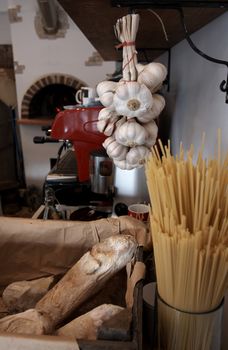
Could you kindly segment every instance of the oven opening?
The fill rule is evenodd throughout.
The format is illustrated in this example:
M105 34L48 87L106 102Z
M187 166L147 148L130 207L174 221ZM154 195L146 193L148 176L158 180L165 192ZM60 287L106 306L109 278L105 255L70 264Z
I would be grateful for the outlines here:
M37 92L33 97L30 103L29 108L29 116L31 119L38 118L54 118L58 112L64 109L63 107L67 105L75 105L76 103L75 97L76 89L70 86L62 84L51 84L44 87Z

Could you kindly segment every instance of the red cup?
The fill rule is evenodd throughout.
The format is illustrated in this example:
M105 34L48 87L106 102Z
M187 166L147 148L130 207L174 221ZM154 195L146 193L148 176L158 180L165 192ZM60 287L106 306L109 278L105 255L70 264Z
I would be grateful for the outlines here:
M128 207L128 216L130 216L142 221L146 222L148 220L149 212L149 206L145 204L133 204L129 206Z

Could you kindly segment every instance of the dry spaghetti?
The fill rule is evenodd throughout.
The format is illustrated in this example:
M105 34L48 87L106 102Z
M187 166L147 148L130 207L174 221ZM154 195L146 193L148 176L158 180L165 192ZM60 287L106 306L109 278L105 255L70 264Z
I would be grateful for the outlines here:
M218 143L218 155L213 159L203 159L203 143L196 162L193 162L194 152L192 145L186 154L181 144L178 156L174 157L171 153L169 144L165 146L159 141L160 150L155 146L152 150L152 155L148 160L145 167L147 182L152 208L150 218L156 269L158 293L166 303L180 310L192 312L200 312L211 311L219 305L224 297L228 284L228 156L228 152L224 160L221 159L220 148L220 133Z

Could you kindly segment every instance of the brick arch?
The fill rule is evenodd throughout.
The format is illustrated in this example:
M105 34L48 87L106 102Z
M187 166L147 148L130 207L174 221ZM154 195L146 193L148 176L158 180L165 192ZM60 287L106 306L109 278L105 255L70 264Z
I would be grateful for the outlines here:
M21 106L21 118L29 118L29 108L32 98L36 95L38 91L47 86L53 84L61 84L75 88L77 90L86 85L84 82L78 79L73 76L64 74L50 74L45 76L44 76L39 79L33 84L31 85L24 95Z

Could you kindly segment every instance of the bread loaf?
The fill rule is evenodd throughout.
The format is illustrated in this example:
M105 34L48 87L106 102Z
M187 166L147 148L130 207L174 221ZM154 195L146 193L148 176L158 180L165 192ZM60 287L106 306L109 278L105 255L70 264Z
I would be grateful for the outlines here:
M51 329L49 328L49 324L47 323L45 318L37 311L34 309L30 309L20 313L13 315L7 316L1 319L0 320L0 331L2 332L22 334L40 335L45 333L50 333Z
M118 236L112 236L107 238L103 241L93 246L91 250L84 254L82 257L65 275L36 305L36 310L49 319L52 327L57 325L68 316L79 305L102 288L106 281L126 265L133 257L136 251L137 245L135 238L129 235L122 235Z
M77 262L55 286L37 303L35 309L30 309L15 315L5 317L0 320L0 331L24 334L51 334L58 323L62 321L79 305L88 298L93 295L102 288L106 281L125 266L133 257L136 251L137 245L135 238L129 235L120 235L116 236L112 236L93 246L91 250L84 254L81 259Z
M29 309L34 308L36 304L47 292L51 288L54 283L54 276L49 276L51 277L46 277L29 281L20 281L12 283L7 286L3 292L2 297L5 304L10 312L22 312Z
M93 309L87 313L80 316L70 322L57 330L56 333L58 335L69 336L78 339L94 340L97 339L97 335L98 329L104 321L106 321L110 319L125 308L115 305L109 304L103 304Z

